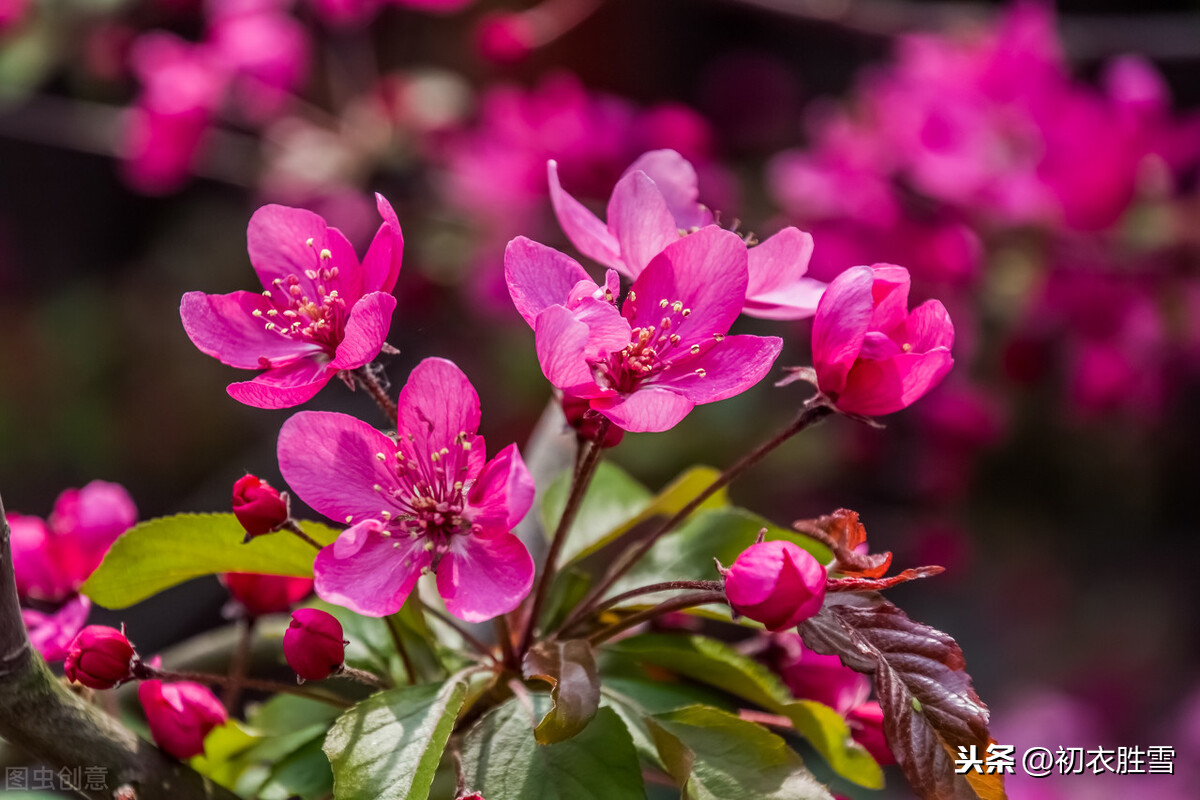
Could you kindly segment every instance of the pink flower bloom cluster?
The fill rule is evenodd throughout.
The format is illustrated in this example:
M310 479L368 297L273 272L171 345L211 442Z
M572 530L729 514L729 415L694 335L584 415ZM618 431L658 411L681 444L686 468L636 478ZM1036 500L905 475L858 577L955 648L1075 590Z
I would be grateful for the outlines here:
M102 481L93 481L81 489L67 489L59 496L48 521L16 513L6 514L11 533L11 543L17 590L21 600L37 605L23 609L22 614L32 642L45 659L52 661L64 658L71 642L84 626L90 609L90 601L78 593L79 588L100 563L108 549L120 534L137 522L137 513L133 501L122 486Z
M479 397L465 375L451 362L430 357L416 366L398 398L398 434L393 438L348 415L325 412L300 412L285 423L279 435L278 458L284 478L302 500L326 516L353 525L319 553L313 567L319 597L367 616L385 616L398 611L424 571L436 573L438 590L452 614L469 622L483 621L514 609L530 591L535 567L523 543L511 532L533 503L534 483L514 444L487 462L484 439L476 433L480 419Z
M152 31L141 36L133 46L131 66L143 89L128 114L122 137L125 179L136 189L147 194L165 194L179 189L188 179L215 118L230 96L246 121L258 125L276 116L288 106L290 95L305 79L309 60L309 42L303 27L277 0L221 0L208 5L209 19L205 39L195 44L163 31Z
M568 397L586 399L591 408L625 431L663 431L675 426L696 405L726 399L748 389L763 378L782 349L780 338L727 334L745 302L748 279L747 249L740 237L711 225L669 244L647 262L618 308L619 282L616 271L610 269L605 286L598 286L577 262L550 248L519 236L508 245L505 273L513 303L535 333L537 353L545 377Z
M313 397L335 374L363 366L374 359L384 345L396 301L391 293L400 271L404 240L394 211L381 195L375 196L383 221L361 264L346 237L311 211L272 205L261 207L251 219L247 236L250 259L263 286L262 293L241 291L216 296L194 291L183 296L180 312L185 331L199 350L233 367L264 370L255 379L228 386L230 396L242 403L262 408L282 408L297 405Z

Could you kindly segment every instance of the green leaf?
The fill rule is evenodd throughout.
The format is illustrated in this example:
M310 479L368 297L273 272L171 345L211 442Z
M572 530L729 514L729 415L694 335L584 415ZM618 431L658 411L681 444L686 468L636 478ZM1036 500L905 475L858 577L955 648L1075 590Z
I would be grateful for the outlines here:
M619 467L603 460L598 467L563 547L561 555L562 564L567 562L599 541L612 531L620 529L642 512L651 501L652 493ZM572 471L567 470L556 478L546 492L541 507L543 527L548 537L553 535L564 508L572 477Z
M211 574L242 572L304 577L312 577L312 565L316 552L311 545L286 532L257 537L243 545L245 532L232 513L220 514L181 514L142 522L121 535L109 550L102 563L80 590L97 604L112 609L125 608L193 578ZM340 532L320 522L301 522L306 533L321 544L330 544Z
M323 747L332 766L334 778L334 796L339 800L422 800L427 796L440 760L466 695L467 684L461 677L442 684L429 684L399 688L375 694L344 713L330 730Z
M597 712L600 700L600 682L591 645L585 640L555 640L537 644L528 651L523 662L523 674L526 679L538 679L551 684L552 707L535 729L535 738L539 744L549 744L566 740L576 735L585 728Z
M634 670L629 670L630 675L617 677L603 672L602 704L616 711L629 731L639 756L646 762L665 771L646 721L650 714L670 711L692 705L701 704L733 708L724 695L694 683L672 682L651 679L643 674L639 676L633 674Z
M462 753L462 764L467 790L481 792L488 800L646 800L639 762L629 733L615 712L608 708L601 708L588 726L577 736L556 744L538 745L533 734L533 721L548 712L551 702L547 695L532 695L533 715L520 701L511 700L484 716L466 735Z
M853 741L844 720L835 711L812 701L796 700L778 678L764 666L720 642L703 636L680 636L664 634L646 634L625 640L606 649L615 656L661 667L721 690L773 713L787 717L838 774L857 784L871 788L883 787L883 775L877 763L863 748Z
M831 800L831 794L805 768L799 756L780 738L758 725L721 710L705 706L692 706L680 710L650 717L648 722L663 762L670 773L683 788L683 800Z
M330 764L322 748L322 741L319 736L311 739L303 746L288 754L273 765L266 780L259 788L256 795L260 800L286 800L298 796L306 800L319 800L329 795L334 789L334 780Z

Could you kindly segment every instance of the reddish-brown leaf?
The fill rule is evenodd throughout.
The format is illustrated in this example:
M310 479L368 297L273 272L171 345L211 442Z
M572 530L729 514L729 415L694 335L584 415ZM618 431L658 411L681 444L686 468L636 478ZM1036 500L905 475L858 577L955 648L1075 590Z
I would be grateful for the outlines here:
M930 577L944 572L944 567L938 566L927 566L907 569L896 575L884 578L862 578L858 577L834 578L827 579L826 586L826 592L865 591L877 591L893 587L898 584L917 579Z

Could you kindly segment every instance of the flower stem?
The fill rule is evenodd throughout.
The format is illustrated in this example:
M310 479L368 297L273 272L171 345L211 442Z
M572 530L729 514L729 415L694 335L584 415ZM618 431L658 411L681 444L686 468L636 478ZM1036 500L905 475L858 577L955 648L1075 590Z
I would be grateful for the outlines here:
M834 412L833 408L824 404L806 406L797 417L786 427L722 472L713 482L681 509L642 541L617 559L598 585L590 591L564 623L563 629L567 628L594 611L607 591L652 548L661 537L674 529L716 492L730 483L791 437Z
M727 602L724 591L706 590L683 595L668 600L653 607L633 614L591 635L588 641L592 646L596 646L610 639L614 636L637 625L667 613L702 605Z
M350 707L352 703L344 699L324 692L309 690L285 683L269 680L249 678L240 678L235 682L243 689L290 694L344 708ZM225 675L185 671L171 671L154 668L142 663L134 667L134 677L140 680L152 679L168 681L188 681L222 687L226 687L236 681Z
M437 609L425 606L424 611L431 616L451 628L480 655L491 657L494 651L472 634L454 618Z
M335 671L332 675L334 677L344 677L378 689L383 687L383 681L373 673L343 664L340 670Z
M411 685L417 684L418 680L413 662L403 639L402 633L399 629L399 622L393 614L385 618L386 626L405 669L407 682Z
M708 591L723 591L723 582L714 580L680 580L653 584L633 589L608 599L601 603L591 610L590 615L597 615L604 611L614 607L631 598L665 591L689 589Z
M360 385L370 394L372 398L385 414L394 426L398 424L398 409L396 404L391 400L379 379L371 370L367 364L352 371L354 377Z
M239 621L239 630L238 639L230 664L228 673L229 683L225 685L222 697L223 703L227 711L231 714L235 712L240 698L243 682L247 676L247 668L250 649L253 639L256 619L252 616L248 615Z
M494 620L497 638L501 648L503 664L514 671L520 671L520 665L513 647L513 638L506 614L500 614Z
M573 475L571 488L550 545L534 595L528 618L517 654L523 656L532 642L545 599L555 571L559 554L598 466L603 443L612 422L604 417L586 453Z
M298 522L290 518L283 524L282 529L288 531L316 549L320 550L324 548L320 543L310 537L301 527Z

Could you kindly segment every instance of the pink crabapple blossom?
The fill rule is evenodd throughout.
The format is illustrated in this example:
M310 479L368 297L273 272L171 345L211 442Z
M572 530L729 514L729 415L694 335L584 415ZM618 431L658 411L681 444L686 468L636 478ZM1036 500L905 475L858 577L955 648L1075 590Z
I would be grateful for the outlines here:
M511 532L533 503L534 483L514 444L487 462L484 439L477 434L481 409L475 389L457 366L445 359L429 358L417 365L399 396L396 439L346 414L301 411L286 422L279 435L278 456L282 475L298 496L320 513L353 525L317 555L314 566L316 592L322 599L368 616L383 617L399 610L423 571L435 572L437 588L452 615L474 623L513 610L528 593L534 577L534 564L523 543Z
M240 402L261 408L287 408L309 400L337 373L368 364L383 348L396 302L392 292L401 266L403 238L395 213L386 199L376 194L378 209L384 220L361 263L345 236L311 211L275 205L262 206L252 217L247 235L250 260L265 289L260 293L241 291L223 295L189 292L183 296L180 311L184 329L198 349L235 368L265 370L252 380L228 385L228 394Z
M824 601L826 570L810 553L792 542L777 540L756 543L742 552L724 574L726 595L730 605L736 613L762 623L771 631L781 631L795 626L819 611Z
M557 251L523 237L512 240L506 252L506 279L516 308L535 331L537 355L546 378L570 397L587 399L591 408L627 432L667 431L683 419L695 405L731 398L762 380L783 346L780 338L727 334L743 306L747 282L746 247L736 235L711 225L685 237L675 239L647 263L618 310L619 280L615 270L609 270L605 286L597 286L578 263Z
M276 530L286 522L289 514L287 504L281 494L266 482L251 474L246 474L233 483L232 496L232 509L235 516L246 531L248 537L259 536Z
M204 740L212 729L225 723L227 715L223 706L208 688L198 683L187 681L165 683L159 679L142 680L138 687L138 696L154 741L166 752L182 760L204 753Z
M550 193L555 212L566 235L585 256L636 280L654 257L678 238L713 223L713 214L700 203L696 169L674 150L657 150L643 154L624 173L613 189L607 208L607 222L602 222L561 187L556 161L548 162ZM746 294L743 314L770 319L799 319L811 316L824 289L824 283L805 277L814 244L810 235L790 226L748 250Z
M303 680L322 680L343 666L345 646L342 627L338 620L330 614L319 609L305 608L293 612L289 626L283 637L283 650L288 664Z
M907 308L910 279L907 270L890 264L848 269L831 282L818 307L813 323L812 342L815 374L819 390L843 413L871 416L892 413L909 406L942 380L954 363L950 352L954 341L954 328L947 312L938 300L928 300L910 313Z
M94 689L109 689L132 677L132 664L135 654L133 647L122 631L103 625L89 625L81 630L72 643L64 663L64 672L69 679Z

